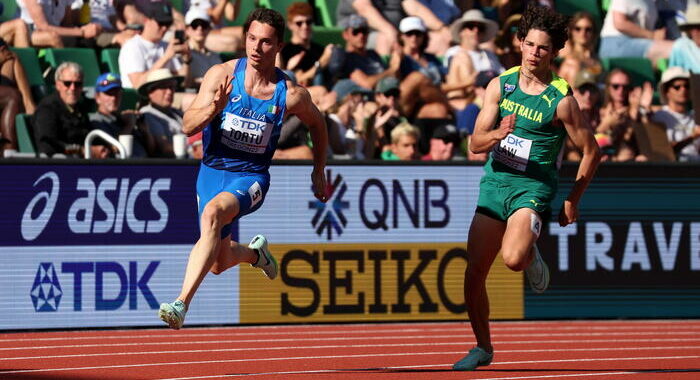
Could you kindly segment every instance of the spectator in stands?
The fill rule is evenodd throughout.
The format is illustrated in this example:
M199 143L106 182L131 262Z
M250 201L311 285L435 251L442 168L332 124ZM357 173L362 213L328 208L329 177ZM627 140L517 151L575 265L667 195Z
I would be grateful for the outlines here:
M689 108L690 94L689 83L690 73L679 67L671 67L663 73L659 86L659 91L663 105L662 109L653 113L652 120L665 125L668 139L676 155L678 161L700 161L700 126L694 122L695 111Z
M373 132L368 140L367 144L374 147L375 152L367 157L370 158L380 158L383 151L390 150L391 140L390 141L391 132L395 126L407 120L401 111L399 106L400 92L400 84L397 78L393 77L385 77L376 84L374 97L378 108L377 112L373 116Z
M101 47L105 47L113 45L122 45L130 38L137 34L137 31L132 28L127 28L127 24L121 21L117 14L117 9L114 5L120 0L82 0L88 3L90 14L90 22L100 25L102 31L96 39L97 46Z
M404 78L413 72L419 72L429 78L433 85L438 86L442 84L446 71L443 65L435 55L425 52L428 42L428 38L426 26L419 17L411 16L403 19L399 25L400 35L399 43L402 49L402 57L399 72L399 76Z
M200 9L192 7L186 14L185 18L187 41L191 56L190 70L191 82L192 87L199 88L205 74L213 65L223 63L218 53L212 52L204 45L211 28L211 22L208 14Z
M592 131L595 131L600 122L600 117L601 95L593 74L585 69L578 72L575 79L572 83L573 93L585 122L585 125L590 126ZM571 139L567 137L565 145L564 159L570 161L580 161L582 158L582 152L577 149Z
M520 42L517 36L517 31L522 15L520 14L514 14L505 21L495 40L496 52L504 68L508 69L521 63L521 53Z
M294 73L297 83L304 86L310 86L316 84L323 84L320 75L324 69L328 66L333 50L333 45L329 44L324 47L312 41L313 9L311 5L305 2L294 2L287 9L286 19L288 28L291 32L290 40L282 49L279 56L280 60L278 66L284 70L288 70ZM313 79L318 76L318 80Z
M285 120L281 129L277 145L277 149L273 155L273 159L313 159L313 153L309 145L310 144L309 131L308 126L303 123L297 116L293 115Z
M372 105L367 105L367 101L372 92L364 88L359 86L352 81L345 80L338 82L334 88L334 91L337 95L337 110L329 114L327 119L329 131L329 140L332 142L336 135L338 138L340 147L336 148L334 143L329 144L332 150L334 155L343 156L352 159L365 159L366 134L370 121L371 116L377 111Z
M346 42L345 50L334 48L328 68L331 76L336 79L350 79L370 92L379 80L388 76L396 76L401 60L399 49L394 49L389 62L390 67L386 68L380 56L373 50L367 48L367 40L369 31L367 20L361 16L353 15L346 19L342 25L344 29L342 36Z
M88 115L93 129L98 129L106 132L117 140L120 135L133 135L133 143L131 157L141 158L148 156L147 151L153 151L154 141L148 132L148 129L136 110L124 110L120 112L121 103L123 92L120 75L112 73L104 73L97 78L95 85L95 100L97 107L97 111Z
M8 46L2 38L0 40L0 148L11 149L17 149L18 145L15 127L15 119L16 115L22 112L29 114L33 114L36 107L31 94L31 90L23 67L17 56L10 50Z
M569 83L575 83L577 72L584 70L594 75L598 75L602 73L602 67L595 51L598 34L595 28L594 18L588 12L577 12L570 20L568 29L569 37L565 46L559 53L562 62L558 71L558 75L563 78Z
M32 46L61 48L65 46L65 42L62 38L69 37L89 39L93 39L101 33L102 28L99 24L91 22L81 26L69 26L71 21L70 12L79 10L83 3L72 0L17 0L17 4L20 9L20 16L29 29L30 33L30 41Z
M600 123L596 129L596 133L607 135L610 139L615 150L613 161L645 160L645 157L640 156L634 132L634 124L647 121L646 114L649 110L653 95L653 91L648 82L643 90L639 87L633 88L629 74L623 70L616 68L609 73L606 82L604 103L600 111Z
M443 41L442 46L435 46L433 53L442 55L449 44L449 32L446 23L440 20L426 4L430 5L434 1L422 0L339 0L337 8L337 15L338 23L342 25L353 15L358 15L367 19L371 28L376 31L376 49L379 54L386 55L391 53L394 45L398 39L398 32L396 27L405 16L415 16L421 18L428 26L435 41ZM432 6L437 9L442 9L438 3Z
M469 10L459 19L452 24L450 28L454 40L460 43L447 51L444 61L448 68L446 79L446 85L450 90L446 92L451 106L458 115L462 113L474 99L474 83L476 76L479 72L493 72L500 74L504 69L495 53L489 50L481 49L479 45L494 38L498 30L498 25L494 22L485 18L480 10ZM467 128L463 120L458 116L457 126L460 130ZM461 84L462 88L451 90L451 88L457 87Z
M64 62L58 66L55 72L55 82L56 92L41 100L37 107L33 120L33 128L38 152L47 156L62 155L81 157L85 138L91 128L85 104L82 100L83 80L83 72L81 66L73 62ZM103 145L93 145L91 153L92 157L99 158L104 158L108 156L110 151Z
M381 158L384 160L395 160L408 161L418 159L418 146L417 146L420 136L420 132L418 128L406 122L402 122L393 129L391 133L391 149L383 152Z
M675 66L683 68L694 73L700 73L700 5L690 5L687 10L685 22L680 25L681 30L684 32L684 36L678 39L674 43L673 48L670 56L669 65L671 67Z
M434 130L430 140L430 148L428 153L421 158L424 161L444 161L465 159L465 157L461 155L459 150L461 141L457 128L453 125L444 125Z
M604 58L623 57L645 57L655 62L660 58L668 58L672 48L672 41L666 40L666 28L654 29L658 18L658 11L654 0L611 0L601 33L600 57Z
M149 74L162 68L166 68L184 77L186 86L191 84L190 68L191 56L188 45L174 38L167 44L162 39L173 22L172 9L167 3L159 2L152 2L145 5L146 16L142 33L128 40L121 49L119 56L119 66L124 88L140 88Z
M205 43L207 48L216 52L234 52L238 50L242 47L243 35L241 26L224 26L224 20L232 21L237 18L240 10L241 1L252 1L250 0L184 0L184 9L186 13L193 9L199 10L208 14L212 24L211 32L207 36Z
M178 83L183 78L174 76L170 70L166 68L149 71L144 83L138 89L139 94L148 98L149 104L143 107L139 110L143 115L145 123L148 127L148 131L154 140L154 148L153 155L157 157L174 157L173 144L173 136L181 133L183 118L182 111L172 107L175 93Z
M29 31L24 21L20 18L16 19L0 22L0 36L8 45L16 47L28 47L31 45Z

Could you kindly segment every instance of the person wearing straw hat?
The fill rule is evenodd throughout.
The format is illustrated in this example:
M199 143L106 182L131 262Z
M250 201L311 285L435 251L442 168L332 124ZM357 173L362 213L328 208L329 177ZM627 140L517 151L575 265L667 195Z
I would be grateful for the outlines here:
M486 280L496 256L500 253L506 266L512 271L525 271L533 293L541 293L548 288L550 272L535 245L544 222L549 216L558 185L558 156L567 134L583 153L574 185L561 208L558 224L565 226L575 222L578 216L578 203L594 174L600 159L600 152L591 130L584 122L568 84L551 70L553 60L566 41L567 18L547 7L529 5L517 30L523 54L521 65L511 68L489 83L484 96L483 107L478 116L469 148L474 153L490 152L490 156L484 167L485 174L481 180L476 212L469 231L464 291L470 323L478 344L468 354L453 365L454 370L467 371L491 364L494 354L489 325L489 302L486 290Z
M170 70L166 68L162 68L152 71L150 71L144 83L139 87L138 91L141 96L148 99L149 104L143 107L139 111L143 116L145 124L148 126L148 130L154 141L153 155L157 157L174 157L173 144L173 136L180 133L183 124L182 113L179 109L172 107L177 86L184 79L179 76L174 76Z
M669 67L680 67L685 69L694 73L700 73L700 5L692 5L687 8L685 22L679 25L681 30L684 32L684 36L675 41L671 53L669 60Z
M668 139L676 155L678 161L700 161L700 127L695 122L695 110L690 109L689 105L690 99L690 72L679 67L670 67L663 74L658 89L663 106L651 116L652 121L665 125Z
M174 302L161 304L158 317L175 330L181 328L190 303L207 272L218 274L234 266L244 262L261 269L269 279L277 278L278 266L268 247L268 240L262 235L256 235L247 246L232 241L232 222L261 208L270 185L269 169L285 117L294 114L309 127L313 144L313 169L311 173L312 190L319 203L327 201L325 172L327 141L327 131L324 117L313 103L307 90L293 83L275 64L275 59L283 45L285 21L280 13L272 9L257 8L249 14L243 26L247 57L232 60L213 66L206 74L194 101L185 113L182 131L189 137L201 131L204 150L197 181L197 198L200 221L200 236L190 254L181 291Z

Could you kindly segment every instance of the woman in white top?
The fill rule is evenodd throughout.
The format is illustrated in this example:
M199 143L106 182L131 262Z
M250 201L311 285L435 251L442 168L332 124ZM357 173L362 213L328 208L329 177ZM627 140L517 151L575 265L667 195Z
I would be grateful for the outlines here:
M666 39L666 28L654 29L658 18L658 12L655 0L612 0L601 31L601 42L599 52L600 58L627 57L645 57L655 62L660 58L669 58L673 42Z

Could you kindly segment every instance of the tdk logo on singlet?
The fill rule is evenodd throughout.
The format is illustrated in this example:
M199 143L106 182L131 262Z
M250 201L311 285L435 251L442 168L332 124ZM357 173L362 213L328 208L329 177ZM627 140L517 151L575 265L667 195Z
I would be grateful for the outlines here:
M122 233L125 225L133 233L157 234L163 231L167 225L169 217L169 207L160 194L171 189L171 178L143 178L133 182L128 178L107 178L97 181L90 178L78 178L74 188L69 187L65 194L78 196L68 202L72 202L66 215L58 216L67 221L70 231L77 234L89 234ZM21 236L26 241L33 241L39 237L51 221L58 201L61 188L61 182L56 172L48 172L39 177L34 183L35 187L40 184L49 183L49 189L36 194L24 210L21 222ZM135 210L144 208L145 199L157 213L157 218L149 220L142 220L137 217ZM96 220L96 210L100 210L99 215L105 215L104 219Z
M36 312L54 312L58 310L62 297L67 294L71 295L70 286L64 286L72 282L73 311L83 311L83 301L90 295L94 295L94 302L87 301L96 311L121 309L127 303L130 310L138 309L138 294L142 295L150 309L157 309L159 304L148 284L160 263L159 261L149 261L145 268L136 261L130 261L125 265L115 261L103 261L97 262L86 261L82 262L63 262L60 267L64 288L62 288L57 271L57 267L51 262L40 263L35 276L30 293L30 297Z

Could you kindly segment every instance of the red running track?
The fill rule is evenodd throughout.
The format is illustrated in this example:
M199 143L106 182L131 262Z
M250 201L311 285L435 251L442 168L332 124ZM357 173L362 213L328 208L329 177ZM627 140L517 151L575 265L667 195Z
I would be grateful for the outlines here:
M467 323L422 323L193 328L174 331L164 329L87 331L0 334L0 379L230 379L239 378L262 379L528 379L590 379L595 380L700 379L700 320L646 321L493 322L492 331L496 353L493 364L473 372L452 372L451 364L461 358L475 342Z

